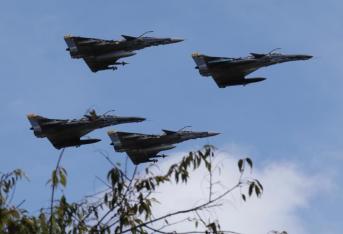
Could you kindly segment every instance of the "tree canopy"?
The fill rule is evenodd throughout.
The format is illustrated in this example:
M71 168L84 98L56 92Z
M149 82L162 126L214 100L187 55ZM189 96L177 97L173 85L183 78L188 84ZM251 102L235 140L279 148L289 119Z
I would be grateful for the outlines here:
M121 166L111 161L109 157L102 153L112 166L103 182L106 189L90 196L86 196L79 202L70 202L65 195L55 200L56 190L67 186L67 172L60 164L64 151L62 150L55 169L54 169L48 182L51 187L51 208L41 208L39 215L33 215L21 207L23 203L17 204L11 204L18 181L26 177L23 171L17 169L11 172L0 174L0 229L2 233L138 233L177 233L173 231L164 231L173 229L178 224L168 221L173 217L187 214L187 219L181 221L194 223L194 230L186 230L182 233L237 233L233 231L222 230L219 221L204 218L205 214L215 207L220 206L224 199L235 190L239 190L241 197L245 202L251 196L261 197L263 190L263 185L256 179L251 177L251 172L246 172L248 168L253 169L253 161L249 158L242 158L236 163L240 177L235 185L218 193L214 194L212 190L214 185L213 174L214 166L213 162L216 152L214 146L206 145L200 150L190 152L182 158L180 162L170 165L168 170L157 173L153 169L154 165L150 164L138 175L136 166L133 172L129 173ZM170 183L174 186L187 183L193 173L202 167L206 168L209 178L208 197L203 203L176 211L166 211L165 215L155 216L153 210L155 204L164 202L157 200L154 196L162 184Z

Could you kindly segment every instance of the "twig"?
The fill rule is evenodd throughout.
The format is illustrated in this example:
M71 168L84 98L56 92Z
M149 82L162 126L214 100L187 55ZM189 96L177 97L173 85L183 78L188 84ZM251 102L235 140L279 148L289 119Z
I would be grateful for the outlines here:
M50 205L50 220L49 233L52 234L53 220L53 208L54 200L55 190L56 186L54 184L53 177L51 182L52 184L52 189ZM64 147L60 153L55 169L55 173L56 173L58 169L63 155L65 150L65 148Z
M189 209L177 211L177 212L170 213L160 217L146 222L138 225L136 227L127 229L122 232L123 233L129 232L152 223L154 223L163 219L177 215L182 214L188 213L205 208L209 205L219 200L224 197L235 189L239 187L240 185L240 183L238 183L230 189L226 191L222 194L218 196L214 199L212 200L197 206Z
M108 210L104 216L98 221L96 225L94 225L94 227L98 227L105 218L117 207L122 205L123 199L122 199L121 203L116 206L114 206ZM133 173L132 178L128 180L130 181L128 186L125 192L123 197L125 198L131 186L137 170L137 166L136 166ZM108 221L109 222L112 218Z
M113 167L114 168L118 168L116 169L120 170L124 177L128 180L130 180L129 176L128 178L126 174L126 173L123 172L116 164L112 162L108 156L101 151L99 149L97 152L101 154Z
M201 231L195 231L181 232L177 232L175 231L171 232L167 232L156 229L149 226L145 225L145 227L155 232L163 234L212 234L210 233L215 234L218 232ZM241 234L243 233L239 233L231 231L220 231L220 233L237 234Z
M17 209L21 207L20 206L26 202L26 200L22 200L16 207Z
M97 179L101 182L107 187L110 189L111 189L111 186L104 181L104 180L97 176L95 178ZM106 191L106 190L105 189L105 191Z
M209 173L210 179L209 183L210 187L209 188L209 201L211 201L212 195L212 188L213 190L212 186L213 188L212 177L212 157L210 154L210 162Z

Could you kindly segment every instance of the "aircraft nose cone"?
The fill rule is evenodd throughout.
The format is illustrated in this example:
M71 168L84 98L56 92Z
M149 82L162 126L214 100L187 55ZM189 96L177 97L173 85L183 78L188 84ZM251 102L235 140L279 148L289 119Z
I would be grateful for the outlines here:
M139 122L145 121L147 119L140 117L119 117L121 118L116 117L116 121L115 119L116 124L130 123Z
M312 58L314 56L308 55L295 55L294 58L296 60L307 60Z
M215 136L220 134L221 133L213 132L208 132L207 135L210 136Z
M176 43L184 41L186 39L182 39L180 38L178 39L171 39L172 43Z
M179 39L181 38L175 39L177 38L173 39L170 39L169 43L178 43L184 41L184 39Z
M134 122L142 122L146 120L145 118L139 117L131 117L130 116L129 121Z
M313 56L311 55L301 55L300 54L299 59L303 60L307 60L313 58Z

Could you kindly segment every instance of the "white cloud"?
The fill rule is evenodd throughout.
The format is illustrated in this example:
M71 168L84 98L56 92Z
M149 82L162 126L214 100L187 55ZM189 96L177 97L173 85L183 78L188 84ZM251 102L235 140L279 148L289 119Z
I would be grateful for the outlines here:
M264 195L259 199L254 197L245 202L243 202L238 191L229 195L220 208L217 208L210 214L218 219L223 230L228 230L246 234L267 233L272 230L276 230L281 231L285 230L289 233L306 234L306 225L298 211L302 208L307 207L315 195L332 188L328 178L319 175L311 176L303 173L297 166L291 163L270 163L262 167L254 168L252 176L260 180L264 187ZM154 212L156 217L178 210L188 208L201 203L208 199L208 177L205 169L202 169L197 172L193 173L187 185L163 185L155 196L161 203L155 206ZM238 156L227 153L217 153L215 161L220 163L222 167L221 173L216 172L215 179L221 181L221 183L229 188L237 183L239 176L237 165ZM159 165L162 170L167 168L173 163L177 162L183 154L177 154L179 155L170 157ZM181 223L168 230L185 231L194 230L194 224L186 223ZM215 191L218 193L222 187L217 186ZM321 182L321 187L317 188L315 184ZM181 220L180 216L176 219L172 219L171 221ZM254 163L258 165L258 160Z

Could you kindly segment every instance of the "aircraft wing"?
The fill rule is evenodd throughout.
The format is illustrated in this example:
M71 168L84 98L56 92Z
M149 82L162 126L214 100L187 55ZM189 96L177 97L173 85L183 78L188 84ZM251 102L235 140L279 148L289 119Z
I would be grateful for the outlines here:
M55 148L59 149L65 147L65 145L67 145L71 142L76 142L80 141L80 136L77 134L73 135L75 134L69 135L71 134L64 134L62 135L48 135L47 137L51 143L52 143Z
M255 61L248 59L234 59L232 60L224 59L222 60L215 60L207 62L208 69L217 85L220 87L225 87L231 85L235 85L244 83L245 79L245 76L250 73L257 69L251 69L251 66L248 65L252 63Z
M255 62L255 60L253 59L238 59L228 58L210 57L215 59L205 59L206 62L208 67L212 68L219 67L224 67L233 68L245 66Z
M65 131L77 127L81 127L85 125L85 123L83 122L78 121L60 120L51 120L53 121L46 122L41 125L44 129L47 129L59 131Z
M94 38L80 37L70 36L68 35L64 37L65 41L71 54L77 54L76 58L82 57L86 57L88 55L92 55L100 53L101 54L107 52L111 50L120 48L120 46L121 46L119 41L110 40L106 40Z
M175 145L171 144L158 144L158 145L147 147L126 150L127 155L129 156L133 163L137 165L137 164L147 162L152 162L156 161L156 158L162 158L166 156L164 155L157 155L162 151L169 150L175 148Z
M78 49L80 49L84 46L91 46L97 44L104 44L114 42L111 40L105 40L101 39L84 37L74 36L66 36L64 37L65 41L69 47L73 47L74 46L78 47Z
M74 142L79 142L81 137L89 133L91 130L87 128L84 128L85 124L78 121L73 122L72 120L72 122L68 122L63 124L55 125L45 125L45 127L49 127L49 132L46 136L49 140L54 146L54 147L58 149L64 147L64 146Z
M222 88L231 85L233 85L242 83L245 79L245 74L243 71L227 70L223 70L221 71L215 71L211 72L211 74L218 87Z
M140 164L141 163L148 162L150 161L152 157L156 156L160 151L151 152L151 151L147 153L143 152L128 151L126 152L132 162L136 165Z
M62 126L68 122L68 120L56 119L49 119L42 123L44 127L51 127Z
M144 134L138 133L120 132L114 132L116 133L110 135L112 135L112 140L117 139L123 144L129 144L133 143L138 144L145 144L147 145L155 142L157 141L155 140L160 138L156 135Z
M92 72L96 72L100 70L110 69L109 68L109 66L114 64L117 60L113 60L110 62L101 62L97 61L93 58L89 57L84 57L86 58L83 58L86 63Z
M126 132L115 132L115 133L119 139L121 141L134 140L143 138L150 135L140 133Z
M151 146L155 145L160 143L160 139L159 135L152 135L137 133L123 132L119 132L111 131L107 133L111 139L112 143L111 143L114 147L115 150L121 152L122 148L123 148L127 149L124 151L133 153L134 152L138 152L137 149L148 148Z
M209 63L213 61L229 60L232 58L224 57L218 57L205 55L201 55L206 63Z
M146 162L151 162L153 158L161 157L157 155L160 151L168 150L173 148L176 146L165 144L161 144L159 135L152 135L137 133L123 132L119 132L111 131L107 133L110 137L115 150L118 152L126 152L131 160L135 165Z

